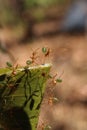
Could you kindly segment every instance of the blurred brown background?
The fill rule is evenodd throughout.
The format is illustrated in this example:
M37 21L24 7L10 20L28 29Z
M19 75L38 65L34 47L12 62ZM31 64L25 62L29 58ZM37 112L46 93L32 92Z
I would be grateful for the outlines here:
M28 60L33 50L37 48L41 48L45 46L51 48L52 51L50 55L51 58L48 58L48 62L52 61L53 67L52 71L55 73L58 72L58 77L60 74L63 81L55 86L54 93L58 100L57 104L51 105L47 101L43 101L39 121L40 127L42 123L46 123L50 125L52 130L87 130L87 36L86 31L82 31L78 34L76 28L73 33L69 31L61 31L61 27L65 21L65 17L70 8L73 4L73 1L69 0L0 0L0 67L6 67L6 61L9 61L13 63L17 62L17 63L21 65L25 65L26 60ZM45 94L44 100L46 99L47 94ZM72 13L74 10L72 7ZM78 4L80 1L77 0ZM48 83L47 87L50 85ZM40 129L41 130L41 126Z

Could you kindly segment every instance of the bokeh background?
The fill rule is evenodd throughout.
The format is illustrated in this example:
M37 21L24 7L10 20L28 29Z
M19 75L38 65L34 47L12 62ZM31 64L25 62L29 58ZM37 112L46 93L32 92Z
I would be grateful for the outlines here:
M65 18L68 14L67 12L69 11L71 7L76 1L68 0L0 0L0 67L5 67L8 60L14 64L16 62L21 65L25 65L26 60L28 60L33 51L38 48L40 49L45 46L51 49L50 55L47 62L52 62L53 66L52 71L54 74L58 71L58 76L61 76L62 80L62 83L58 83L54 88L53 94L58 98L58 102L52 105L48 103L50 96L48 93L49 89L47 89L45 94L43 103L42 104L41 111L39 119L39 128L37 129L42 129L43 124L49 124L52 130L87 130L87 37L86 28L83 32L79 27L80 33L75 28L73 32L67 31L61 31L62 26L66 23ZM72 12L75 12L74 8L72 8ZM81 0L77 0L78 4ZM73 16L72 13L68 15ZM49 87L50 83L46 86ZM76 16L79 16L78 12ZM82 8L80 5L79 9ZM85 3L85 8L87 5ZM80 23L78 22L77 26ZM82 9L81 12L84 10ZM85 10L84 6L83 7Z

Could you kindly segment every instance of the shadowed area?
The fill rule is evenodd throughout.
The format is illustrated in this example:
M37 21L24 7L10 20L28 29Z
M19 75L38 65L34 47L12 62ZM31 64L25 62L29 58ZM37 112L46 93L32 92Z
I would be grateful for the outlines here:
M0 123L1 121L0 126L1 126L3 130L32 130L31 127L30 123L29 122L29 118L25 111L24 112L23 108L19 107L13 107L9 109L2 112L0 118ZM1 130L1 127L0 129Z

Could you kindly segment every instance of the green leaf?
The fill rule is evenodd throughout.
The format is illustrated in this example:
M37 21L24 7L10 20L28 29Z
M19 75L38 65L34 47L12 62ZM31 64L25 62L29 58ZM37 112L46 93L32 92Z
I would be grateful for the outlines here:
M32 128L32 130L35 130L36 128L36 124L38 123L38 119L40 110L40 106L43 98L43 95L45 91L46 80L48 79L48 76L51 66L50 64L43 64L45 65L41 65L30 67L23 67L15 69L16 73L15 75L12 75L12 69L6 68L1 68L0 71L0 110L4 109L4 110L8 109L12 107L22 107L26 112L29 118ZM8 66L10 67L13 66L9 64L9 62L8 61ZM46 76L41 75L43 74L46 74ZM1 116L0 119L1 121ZM2 120L4 120L3 118Z

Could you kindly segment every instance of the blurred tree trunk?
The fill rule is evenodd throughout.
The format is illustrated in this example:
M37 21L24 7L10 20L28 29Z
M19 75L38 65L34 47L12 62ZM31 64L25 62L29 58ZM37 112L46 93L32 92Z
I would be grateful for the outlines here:
M21 19L19 20L22 20L26 26L25 27L25 33L22 39L21 38L21 42L24 42L28 40L32 40L34 36L33 25L34 27L34 20L31 13L31 10L28 10L28 14L25 7L25 0L10 0L10 2L12 5L12 6L16 12L17 16Z
M32 19L30 20L29 21L27 24L25 33L22 39L21 38L21 42L24 42L29 40L32 41L35 35L34 34L34 30L33 29L34 25L34 21Z
M22 15L25 10L24 4L24 0L8 0L10 5L10 9L11 7L12 9L15 13L17 15L20 17L22 17Z

